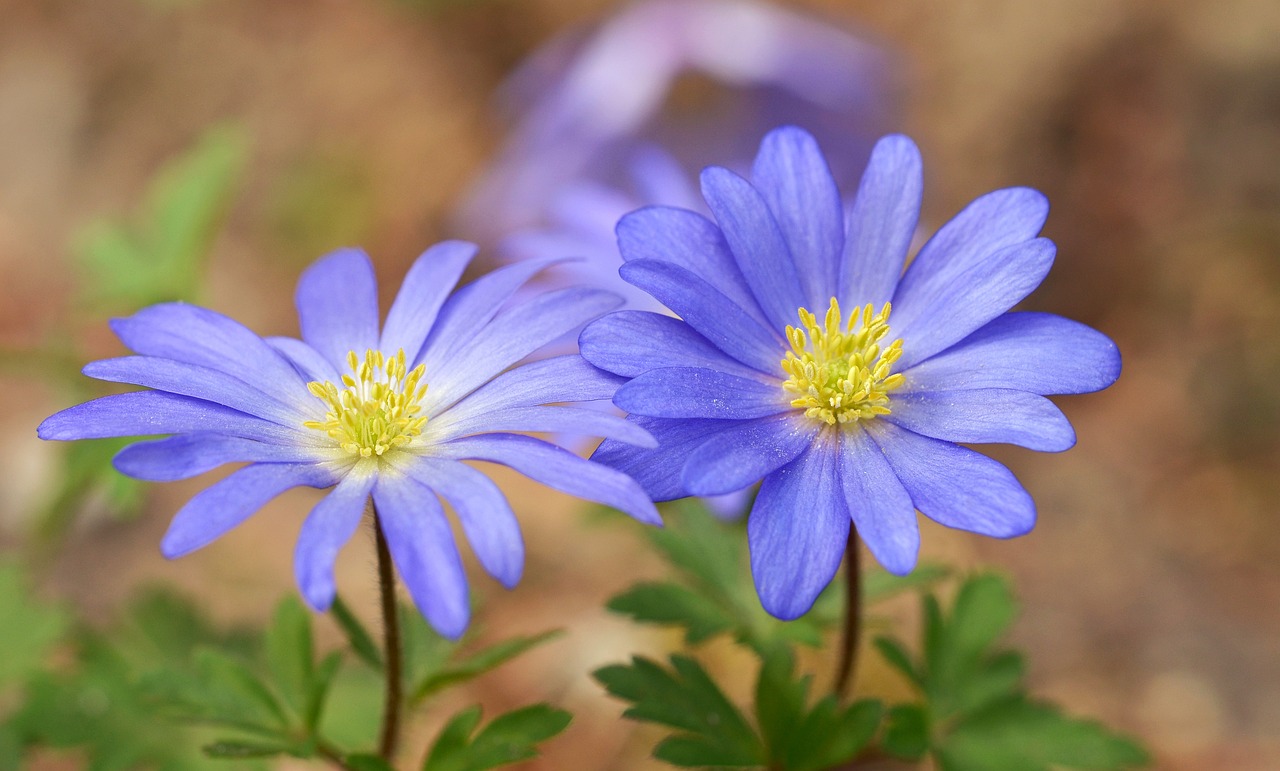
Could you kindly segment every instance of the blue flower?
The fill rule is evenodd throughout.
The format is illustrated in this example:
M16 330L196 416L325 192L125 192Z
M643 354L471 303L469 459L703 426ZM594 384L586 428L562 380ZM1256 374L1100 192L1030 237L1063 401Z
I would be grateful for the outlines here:
M645 431L613 415L558 403L611 398L621 378L598 371L574 353L507 369L551 340L620 305L620 298L599 289L572 288L548 292L523 302L508 302L523 284L552 260L505 266L450 294L477 249L464 242L443 242L426 251L413 265L380 330L375 272L367 255L353 248L329 254L302 273L296 293L302 339L260 337L223 314L181 303L160 304L111 323L119 339L138 355L93 362L83 370L90 377L154 389L104 397L57 413L40 424L39 437L60 440L163 434L174 436L131 444L115 458L117 469L130 476L159 482L189 478L230 462L249 463L195 496L176 514L160 546L166 558L179 557L216 540L285 490L299 486L332 487L303 524L295 549L295 574L303 596L314 609L327 609L335 595L333 567L337 553L356 531L371 497L392 557L418 608L436 629L451 638L462 634L469 620L468 584L440 498L451 504L481 566L509 589L521 579L524 554L520 530L507 500L488 477L461 461L479 460L502 464L555 489L620 509L645 522L658 523L658 513L638 485L624 474L517 431L577 432L653 446Z
M917 223L923 181L918 149L904 136L887 136L876 145L853 202L846 208L815 140L801 129L781 128L765 137L748 180L720 167L704 170L701 189L716 222L680 208L652 207L629 214L618 226L623 278L661 301L681 318L639 311L615 312L587 326L580 339L582 354L591 364L629 379L613 400L659 441L656 450L605 441L592 458L633 475L655 500L726 493L763 480L748 523L752 570L763 606L776 617L794 618L807 610L838 568L852 522L878 561L892 573L907 574L916 564L919 542L915 510L946 526L1004 539L1027 533L1036 521L1033 500L1005 466L957 443L1010 443L1042 451L1064 451L1076 442L1072 426L1045 395L1090 392L1106 387L1119 376L1120 356L1110 339L1086 326L1048 313L1006 312L1044 280L1056 252L1052 241L1037 237L1048 213L1047 200L1031 188L1002 189L975 200L933 236L903 271Z

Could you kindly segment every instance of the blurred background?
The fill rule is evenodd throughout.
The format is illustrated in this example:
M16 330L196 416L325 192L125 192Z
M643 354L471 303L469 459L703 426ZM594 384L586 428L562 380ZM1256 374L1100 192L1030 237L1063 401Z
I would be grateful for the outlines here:
M1045 233L1060 245L1055 271L1025 306L1080 319L1115 338L1125 359L1121 380L1103 394L1060 399L1080 442L1061 457L994 447L1038 500L1041 521L1031 536L1000 543L926 524L924 558L995 567L1013 576L1023 608L1013 641L1028 650L1033 690L1145 739L1162 769L1280 769L1280 117L1280 5L1266 0L877 2L805 0L770 7L782 15L641 16L608 0L358 0L301 4L219 0L3 0L0 30L0 545L29 565L38 594L104 624L139 585L164 580L195 594L221 622L260 621L292 585L291 544L315 492L292 491L218 543L172 564L156 548L170 515L208 480L135 487L103 471L113 447L77 450L35 440L42 417L96 393L76 372L85 361L121 353L105 322L158 299L190 298L234 317L263 334L296 334L291 288L300 268L333 247L359 243L375 258L387 302L406 267L429 244L451 236L481 240L489 265L514 256L506 236L520 230L564 236L564 212L537 209L582 175L627 191L624 201L654 199L624 173L632 138L663 141L687 174L710 162L737 164L770 122L814 122L842 180L856 185L860 160L878 131L904 130L919 142L925 159L924 231L931 231L981 192L1021 184L1044 190L1054 206ZM548 698L575 712L576 721L530 769L648 769L655 734L626 721L586 673L638 650L659 651L677 642L607 616L601 602L634 581L663 571L628 527L600 524L567 498L500 472L530 543L524 583L510 594L475 570L483 637L564 627L569 634L448 699L504 707ZM356 607L373 607L372 539L357 537L340 558L339 585ZM606 70L635 88L587 82L577 104L557 90L605 53ZM868 655L858 689L899 694L905 685ZM705 653L723 673L742 665L742 695L755 677L745 657L713 644ZM831 53L785 73L786 47ZM78 768L75 757L50 752L35 768ZM420 745L442 719L429 716L413 726ZM651 94L638 93L646 73L658 73ZM913 619L912 604L887 610ZM830 663L810 662L822 680Z

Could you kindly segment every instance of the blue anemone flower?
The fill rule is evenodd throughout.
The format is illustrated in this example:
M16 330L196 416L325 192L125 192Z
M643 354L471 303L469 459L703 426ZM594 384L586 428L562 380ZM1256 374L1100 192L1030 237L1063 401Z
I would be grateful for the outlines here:
M923 182L919 152L911 139L893 134L877 142L853 202L846 208L818 145L805 131L787 126L765 136L748 180L717 166L702 172L702 192L716 222L687 210L653 206L626 216L617 227L624 279L650 293L681 318L640 311L618 311L590 324L579 338L583 357L596 366L629 379L613 400L660 442L658 448L637 448L606 440L592 458L634 476L655 500L728 493L763 479L748 525L752 572L763 606L784 620L802 615L835 574L853 524L881 565L899 575L914 569L920 544L915 510L944 525L1002 539L1022 535L1035 525L1034 501L1005 466L957 443L1010 443L1042 451L1063 451L1076 442L1069 420L1044 395L1091 392L1109 386L1120 374L1119 352L1107 337L1080 323L1042 312L1006 312L1043 281L1055 254L1053 242L1037 236L1049 211L1045 197L1030 188L1001 189L976 199L934 235L903 270L917 224Z
M57 413L40 424L39 437L60 440L163 434L174 436L131 444L114 459L118 471L143 480L167 481L190 478L228 462L249 463L196 495L174 517L160 548L171 559L203 547L243 521L271 499L294 486L333 487L304 521L295 549L295 574L304 599L315 609L327 609L335 595L333 568L336 555L356 531L371 497L393 560L418 608L435 628L451 638L462 634L469 620L468 588L459 554L440 499L450 503L481 566L509 589L521 578L524 556L520 529L505 496L487 476L461 461L478 460L502 464L555 489L617 508L644 522L659 523L657 511L638 485L624 474L517 431L582 433L653 446L645 430L607 413L558 403L610 398L622 379L594 368L575 353L508 368L546 344L621 304L621 298L597 289L571 288L543 293L521 302L510 301L522 284L555 260L530 261L496 270L452 293L477 247L457 241L435 245L414 262L381 328L374 268L364 252L346 248L320 259L301 275L296 295L302 338L262 338L226 316L181 302L157 305L111 323L115 334L137 355L94 362L83 369L89 377L153 389L108 396Z

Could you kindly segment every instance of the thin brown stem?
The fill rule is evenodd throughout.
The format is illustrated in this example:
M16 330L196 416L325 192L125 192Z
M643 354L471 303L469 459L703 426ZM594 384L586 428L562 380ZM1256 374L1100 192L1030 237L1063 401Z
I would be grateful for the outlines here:
M402 660L398 612L396 600L394 571L385 535L375 508L374 521L384 638L386 691L379 745L379 755L389 762L394 754L399 737L402 696Z
M851 524L846 548L845 563L846 594L844 623L839 662L833 690L835 694L841 697L845 696L852 681L855 667L855 660L860 641L862 613L858 541L856 529Z

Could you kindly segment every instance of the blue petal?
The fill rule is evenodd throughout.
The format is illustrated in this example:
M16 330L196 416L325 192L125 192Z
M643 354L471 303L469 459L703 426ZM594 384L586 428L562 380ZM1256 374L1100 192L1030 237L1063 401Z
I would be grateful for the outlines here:
M283 337L268 337L265 341L291 363L300 376L308 382L314 381L340 383L341 379L340 371L317 351L306 343L295 338ZM346 371L346 365L344 361L342 371Z
M698 213L664 206L654 206L638 210L622 218L617 225L618 248L626 262L654 260L673 264L715 286L748 316L763 327L770 326L740 270L719 227Z
M318 260L305 270L299 280L295 295L295 303L299 316L302 339L341 371L345 370L348 351L354 351L361 357L366 350L377 348L379 315L376 279L371 259L362 250L348 248L335 251Z
M765 478L748 519L748 536L752 574L762 604L769 613L783 620L795 619L809 610L819 594L835 575L845 551L851 520L839 484L835 447L813 447L794 461Z
M618 415L590 408L555 405L536 405L517 407L507 407L485 412L469 411L463 415L455 408L428 422L423 437L425 441L436 442L448 441L462 436L480 433L517 431L524 432L543 432L614 439L643 447L655 447L657 442L644 429Z
M494 378L472 392L449 410L448 414L460 413L464 414L481 413L501 408L540 405L553 402L593 401L611 398L623 379L596 368L575 353L545 359L518 366Z
M920 536L915 509L910 496L878 447L860 427L853 427L841 433L840 476L845 502L858 532L879 563L892 574L901 575L909 573L916 565L920 543Z
M1083 324L1051 314L1017 311L999 316L957 344L904 372L914 390L949 390L995 388L1012 388L1043 395L1088 393L1105 388L1115 382L1121 371L1120 354L1115 344L1105 335Z
M468 584L453 534L442 507L433 491L408 477L394 474L381 474L374 488L373 496L376 512L395 565L418 609L437 632L450 639L458 639L468 626L470 612Z
M825 159L815 139L804 130L794 127L784 127L771 132L763 139L752 169L752 184L764 198L784 238L797 270L808 308L826 308L837 282L845 237L841 196ZM796 323L789 315L787 323Z
M632 416L627 419L648 431L658 442L657 448L641 448L610 440L604 441L591 456L591 460L622 472L636 480L651 499L664 502L692 494L683 486L682 473L690 451L707 441L713 434L737 426L739 421L682 419L676 420Z
M701 208L702 202L697 190L691 181L691 176L672 155L656 145L642 145L633 152L628 168L638 193L643 200L660 202L666 205L691 210Z
M967 266L957 265L956 270L940 269L934 276L945 277L945 282L915 283L905 294L901 285L890 320L892 335L903 339L903 354L896 367L901 371L949 347L998 316L1025 297L1041 283L1051 267L1055 253L1054 244L1047 239L1040 238L1009 246Z
M38 437L48 440L65 440L152 435L201 431L219 433L272 443L318 447L321 434L300 427L295 430L208 401L157 391L139 391L102 397L61 411L43 421L37 429Z
M510 590L521 580L524 563L524 547L519 524L506 498L496 484L481 472L462 463L430 458L419 458L405 471L441 495L453 508L478 560L487 572Z
M785 413L761 419L738 421L711 436L687 454L682 474L682 486L694 495L721 495L739 490L761 479L794 459L815 441L821 425L790 410Z
M411 266L390 309L382 332L380 346L384 354L393 355L402 348L410 362L415 360L436 320L437 314L478 249L474 244L460 241L444 241L429 248Z
M571 495L618 509L645 523L660 524L661 519L651 501L634 479L625 474L600 464L586 460L564 449L532 437L512 434L486 434L457 439L438 446L438 455L455 459L481 460L502 464L538 482Z
M666 367L641 374L619 388L614 398L614 404L627 412L654 417L677 418L703 418L743 420L768 416L790 409L789 400L782 390L780 382L768 383L757 377L748 378L711 369L686 367Z
M882 420L874 420L865 428L881 449L919 511L942 525L998 538L1009 538L1025 534L1033 528L1036 515L1034 501L1009 470L999 463L975 451L947 442L922 436Z
M933 321L939 299L960 302L985 279L994 278L991 262L1002 263L1016 253L1004 253L998 261L994 256L1010 247L1026 243L1038 234L1048 214L1048 200L1037 191L1026 188L1011 188L986 194L971 203L938 231L925 245L904 274L893 298L894 310L890 322L896 335L900 336L909 329L947 326ZM942 349L912 353L909 347L904 347L904 356L915 362ZM974 326L963 330L952 342L974 330Z
M295 547L295 579L306 602L317 611L327 611L333 600L336 591L333 572L336 559L341 549L353 536L361 521L377 476L375 462L366 461L357 464L312 510L304 522Z
M111 328L125 345L137 354L165 358L206 367L240 378L261 391L291 404L304 405L312 401L305 388L305 383L288 361L256 334L228 317L206 309L182 303L168 303L148 307L127 318L112 319Z
M548 267L566 261L559 258L538 260L531 259L497 269L460 288L446 300L439 313L416 362L425 364L428 373L433 373L446 367L463 350L472 344L476 331L484 327L503 307L519 288L535 274Z
M724 168L710 167L702 172L702 190L747 283L773 329L781 330L797 320L797 311L807 300L786 241L778 224L761 194L746 180Z
M337 480L333 471L316 464L260 463L243 468L197 494L176 514L161 542L161 553L171 559L187 554L212 542L241 523L268 502L288 489L301 486L322 487L334 484Z
M889 421L922 435L953 442L976 443L1006 443L1046 452L1061 452L1073 446L1076 440L1075 433L1065 415L1048 399L1028 392L1008 389L979 389L959 391L927 391L896 393L891 397Z
M342 451L336 447L328 449L306 446L273 444L243 438L210 433L190 433L163 439L137 442L122 449L113 459L113 464L119 472L135 478L156 482L173 481L194 477L227 463L244 462L296 463L343 460Z
M205 400L286 426L295 427L311 417L265 394L236 377L208 368L164 358L141 356L131 356L92 362L84 367L83 372L86 376L104 381L144 386L162 391Z
M751 377L757 373L725 354L680 319L656 313L624 310L609 314L587 326L579 337L580 355L596 367L626 377L634 377L646 371L662 367L703 367Z
M436 414L478 388L511 365L568 332L621 305L622 299L611 292L581 287L545 292L527 302L506 310L478 332L472 332L466 348L462 350L429 380L430 386L422 402L423 410L428 414Z
M623 265L619 272L624 280L648 292L678 315L692 328L723 352L746 365L764 373L774 375L781 371L780 364L786 345L779 333L759 324L739 305L723 294L714 286L689 271L670 263L653 260L636 260Z
M921 157L913 141L903 135L890 135L879 140L874 148L846 221L846 237L840 275L838 299L843 307L852 308L871 303L878 308L893 297L918 221L923 186Z

